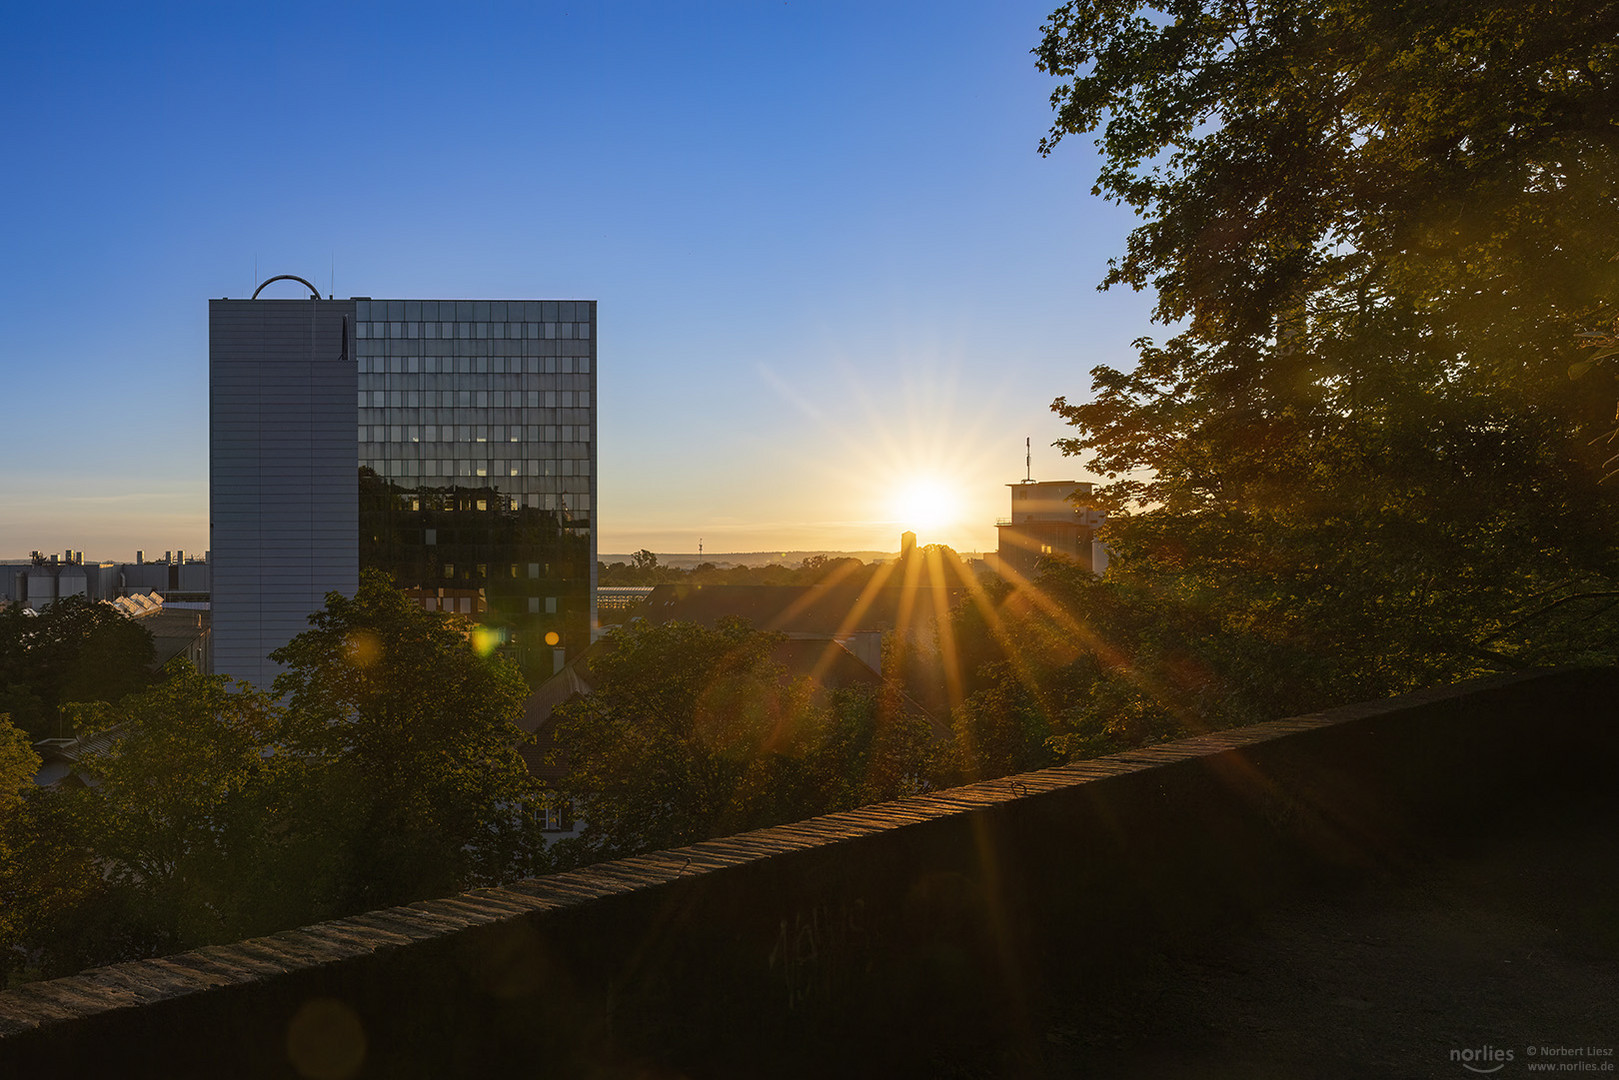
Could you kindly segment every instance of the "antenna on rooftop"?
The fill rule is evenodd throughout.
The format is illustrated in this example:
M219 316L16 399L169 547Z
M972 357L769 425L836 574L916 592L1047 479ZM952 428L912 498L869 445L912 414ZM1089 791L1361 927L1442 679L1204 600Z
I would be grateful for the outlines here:
M1032 483L1032 441L1030 437L1026 437L1026 483Z

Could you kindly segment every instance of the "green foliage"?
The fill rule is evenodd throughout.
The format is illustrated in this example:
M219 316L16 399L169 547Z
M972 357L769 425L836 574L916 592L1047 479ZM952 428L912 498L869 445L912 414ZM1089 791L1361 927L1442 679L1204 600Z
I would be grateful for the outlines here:
M36 615L28 615L16 604L0 612L0 712L9 712L14 722L35 739L68 735L61 706L74 702L114 701L151 683L154 646L150 632L108 605L77 595L57 600Z
M606 857L677 845L735 829L755 813L743 781L768 739L783 749L799 735L799 722L809 706L806 690L785 686L769 655L776 639L734 624L716 632L681 622L652 627L632 626L613 635L613 647L593 665L601 681L592 695L566 703L559 709L558 738L570 767L562 789L588 819L586 846Z
M1615 318L1607 328L1579 333L1581 347L1590 351L1584 358L1570 365L1569 373L1570 379L1580 379L1593 370L1607 364L1619 355L1619 318ZM1615 453L1604 460L1601 467L1605 470L1603 480L1610 480L1619 473L1619 453ZM1612 450L1614 442L1619 439L1618 425L1604 437L1592 442L1603 444L1607 450ZM1615 425L1619 424L1619 408L1615 408Z
M1053 404L1077 431L1060 445L1112 480L1102 491L1112 563L1108 580L1065 611L1094 638L1095 678L1062 668L1147 731L1197 729L1402 691L1491 670L1573 660L1612 662L1619 650L1616 493L1598 485L1613 394L1593 393L1565 378L1585 327L1609 320L1619 272L1610 255L1619 206L1612 180L1619 158L1609 104L1618 63L1619 4L1385 2L1381 0L1068 4L1055 13L1036 52L1042 70L1062 78L1048 152L1063 135L1097 131L1104 160L1095 192L1133 207L1143 220L1103 284L1156 289L1158 319L1177 328L1164 345L1142 340L1134 368L1095 368L1093 400ZM1053 745L1075 748L1097 735L1061 732Z
M336 902L343 907L373 907L514 878L532 871L542 856L536 821L539 792L514 746L523 737L515 726L528 692L517 666L499 656L479 656L471 622L427 612L404 597L385 574L366 572L353 599L330 593L325 609L311 616L311 628L270 657L288 668L275 682L275 694L287 703L287 723L282 739L287 750L320 770L326 798L341 812L324 815L328 822L345 822L348 886Z
M1144 219L1103 284L1156 288L1159 320L1186 327L1163 348L1144 343L1135 371L1096 369L1097 401L1058 409L1081 431L1065 448L1090 453L1109 476L1150 468L1151 477L1114 485L1114 503L1189 505L1250 501L1278 485L1291 493L1320 442L1328 465L1440 446L1514 455L1497 436L1539 420L1531 437L1552 456L1592 461L1577 451L1581 434L1606 413L1563 379L1578 331L1601 317L1619 288L1619 265L1609 259L1619 207L1611 181L1619 153L1607 104L1618 60L1619 6L1609 3L1385 3L1378 0L1288 0L1254 4L1170 0L1164 3L1072 4L1057 11L1037 52L1042 69L1073 80L1056 91L1057 120L1045 149L1066 133L1099 130L1104 161L1096 192L1131 205ZM1552 430L1573 438L1545 443Z
M926 724L901 712L897 692L841 692L822 703L807 679L789 680L771 655L781 638L733 620L715 631L679 621L651 627L640 623L616 632L606 653L592 665L601 682L590 696L573 699L559 708L557 739L570 769L560 788L588 824L583 835L563 857L573 861L617 857L802 818L913 792L928 784L931 752Z
M0 950L17 937L21 928L19 898L14 893L19 871L18 849L25 842L23 834L24 792L29 789L40 766L40 759L32 750L26 735L11 722L8 715L0 712ZM4 985L5 961L0 959L0 986Z
M973 693L954 711L953 724L957 753L965 780L977 781L1033 770L1056 764L1058 759L1046 742L1053 734L1053 718L1040 692L1003 661L980 671L979 677L989 685Z
M950 764L942 747L936 745L929 724L913 712L908 713L902 696L892 681L877 689L852 687L833 692L820 729L812 729L811 764L813 783L808 814L822 814L900 798L944 785Z
M1608 103L1618 59L1619 8L1612 3L1509 0L1427 3L1368 0L1160 0L1150 3L1068 4L1055 12L1035 53L1043 71L1070 80L1052 95L1057 116L1045 151L1066 134L1096 131L1104 158L1096 192L1129 205L1144 219L1105 283L1155 287L1163 321L1187 320L1193 342L1265 351L1270 377L1249 380L1269 395L1311 388L1341 341L1353 357L1363 335L1419 319L1436 342L1434 357L1496 376L1528 375L1515 390L1562 395L1544 373L1578 328L1613 297L1619 269L1608 262L1616 209L1611 182L1616 151ZM1294 338L1293 363L1278 363L1277 334Z
M107 744L79 759L77 773L83 782L36 794L31 812L38 825L34 862L54 863L57 880L66 883L49 902L47 949L58 970L199 945L281 925L273 902L286 886L263 876L269 824L278 808L277 788L290 761L265 755L279 717L265 696L178 664L164 682L115 704L93 703L74 709L80 735Z
M266 756L279 717L264 695L244 688L232 691L224 677L206 677L182 663L165 683L116 705L86 706L79 711L78 728L85 737L104 736L111 741L108 749L79 758L79 773L91 787L73 790L86 818L86 831L96 836L95 853L111 883L137 885L149 895L155 908L175 911L181 939L197 940L211 936L205 924L190 932L187 923L232 922L220 909L233 900L222 879L243 844L241 813L246 810L249 835L256 824L257 797L270 780L280 759Z
M161 948L163 941L125 919L128 896L115 895L98 873L92 853L85 847L73 806L56 791L30 791L0 822L9 857L0 869L0 986L72 973L85 967L146 954Z
M532 874L545 866L536 785L513 748L522 735L513 725L527 692L511 662L479 655L469 640L472 624L429 614L405 600L383 575L367 574L355 599L333 594L307 631L274 655L288 667L275 688L281 699L176 665L163 682L114 704L90 703L74 709L81 734L101 748L79 759L81 779L12 798L14 776L31 776L37 764L13 726L0 727L0 977L54 976L98 964L235 939Z
M29 743L26 735L11 722L8 715L0 713L0 816L11 814L20 806L23 792L29 788L40 766L40 760Z
M956 635L969 668L966 699L953 715L958 754L968 778L988 778L1111 753L1203 731L1303 712L1339 701L1369 697L1360 687L1332 682L1337 659L1270 627L1261 634L1242 624L1251 614L1212 590L1201 596L1167 595L1126 574L1102 579L1069 564L1051 562L1031 587L984 597L989 613L967 604L955 615Z

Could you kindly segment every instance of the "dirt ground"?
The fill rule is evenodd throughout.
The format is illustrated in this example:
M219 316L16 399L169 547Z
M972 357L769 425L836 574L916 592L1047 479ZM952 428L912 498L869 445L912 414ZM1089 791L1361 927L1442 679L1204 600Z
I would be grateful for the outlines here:
M1398 880L1364 886L1344 895L1288 903L1221 940L1154 954L1113 985L1060 988L1054 1003L1033 1017L1020 1044L926 1070L960 1080L996 1077L1096 1077L1110 1080L1382 1078L1554 1075L1614 1076L1619 1048L1619 803L1539 806L1496 833ZM1559 1072L1537 1073L1531 1065L1561 1065Z

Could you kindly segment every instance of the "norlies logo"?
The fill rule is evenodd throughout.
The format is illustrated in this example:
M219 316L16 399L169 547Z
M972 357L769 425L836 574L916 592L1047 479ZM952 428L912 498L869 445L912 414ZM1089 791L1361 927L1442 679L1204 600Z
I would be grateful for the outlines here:
M1450 1060L1460 1064L1471 1072L1482 1074L1494 1073L1503 1068L1505 1064L1513 1061L1515 1056L1512 1050L1496 1048L1487 1044L1478 1048L1454 1049L1450 1051Z

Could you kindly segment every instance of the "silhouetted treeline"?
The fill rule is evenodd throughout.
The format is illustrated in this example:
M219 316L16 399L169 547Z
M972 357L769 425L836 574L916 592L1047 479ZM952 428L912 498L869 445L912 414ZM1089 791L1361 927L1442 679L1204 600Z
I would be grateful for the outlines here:
M662 584L813 585L831 579L860 582L869 579L880 564L867 564L856 558L812 554L796 567L773 563L757 567L743 566L720 567L709 561L690 568L680 568L658 563L656 554L644 549L632 556L632 562L598 563L598 584L604 586L653 586Z

